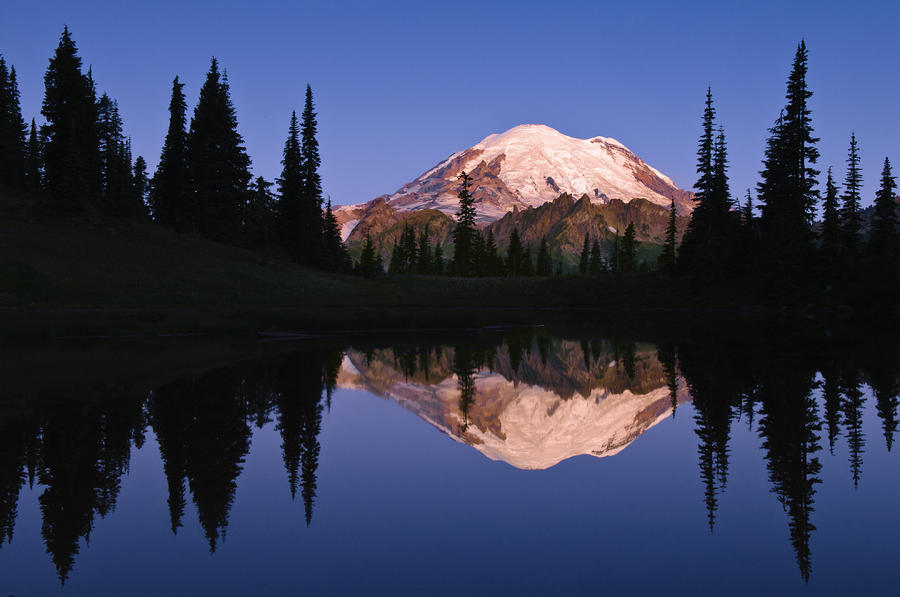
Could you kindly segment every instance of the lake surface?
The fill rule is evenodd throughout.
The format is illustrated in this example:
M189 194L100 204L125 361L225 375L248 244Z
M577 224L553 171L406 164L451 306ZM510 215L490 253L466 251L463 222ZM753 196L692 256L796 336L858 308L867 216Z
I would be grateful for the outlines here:
M6 351L6 388L0 403L0 595L271 595L648 594L896 594L900 460L892 449L897 429L900 361L890 338L839 336L824 328L797 334L780 329L724 336L711 325L681 335L605 333L537 327L396 336L373 335L263 344L174 339L124 343L99 341L17 347Z

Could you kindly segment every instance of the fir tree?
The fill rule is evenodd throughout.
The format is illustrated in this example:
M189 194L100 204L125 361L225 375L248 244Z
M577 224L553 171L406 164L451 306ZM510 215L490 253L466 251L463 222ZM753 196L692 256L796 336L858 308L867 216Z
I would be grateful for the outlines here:
M457 212L457 223L453 232L454 252L453 266L455 275L466 276L474 275L475 271L474 237L477 233L475 226L475 218L476 214L473 197L470 190L472 178L464 171L459 174L460 188L458 195L459 201L459 208Z
M847 159L848 168L844 186L844 192L842 199L841 217L843 230L844 250L848 258L852 259L859 253L862 243L862 217L860 203L860 194L862 183L862 175L859 165L860 160L857 141L854 134L852 134Z
M594 239L590 252L590 257L588 269L590 274L594 275L598 275L605 269L603 261L600 243L598 239Z
M806 81L808 56L805 42L801 41L796 52L791 72L787 81L786 106L770 132L758 195L762 210L761 225L766 265L772 282L791 280L802 268L811 251L812 243L812 223L818 197L816 177L820 172L812 167L818 160L817 138L813 137L813 131L808 103L812 93L808 89Z
M420 275L427 275L431 273L433 263L431 246L430 245L430 234L428 225L426 225L419 235L419 240L416 255L416 273Z
M331 271L339 271L345 268L348 258L346 248L341 237L341 232L332 209L331 201L328 199L325 212L323 218L323 235L325 259L324 266Z
M484 274L490 276L496 276L501 275L503 268L502 260L499 256L498 249L492 228L488 228L484 243L483 260L484 258Z
M521 276L530 277L535 276L535 266L532 257L532 248L530 244L524 246L522 254L522 261L520 267Z
M244 232L243 245L254 248L265 248L275 243L277 236L275 217L276 208L275 199L270 189L274 184L260 175L254 181L247 196L247 200L242 218Z
M135 160L133 167L132 184L132 190L133 204L139 211L134 215L146 216L146 202L149 185L146 162L142 156L138 156Z
M691 220L686 231L679 256L681 269L709 279L723 277L727 272L734 246L735 236L730 212L731 202L727 176L727 154L724 132L720 126L716 134L714 125L715 115L711 92L708 88L702 123L703 128L698 149L697 171L699 176L696 186L695 200L699 202L692 213Z
M380 274L379 267L380 256L376 256L376 250L370 234L367 232L363 245L359 261L357 265L358 272L365 277L373 277Z
M42 186L42 150L34 119L32 119L30 127L26 149L26 184L29 191L35 193L41 190Z
M300 261L309 265L322 264L323 258L321 253L323 224L321 179L318 170L321 164L316 136L317 132L317 123L311 87L307 84L304 109L301 120L300 136L301 174L299 256Z
M697 172L699 176L694 186L694 199L696 206L692 212L692 216L684 235L680 255L680 266L686 271L695 271L699 268L697 260L709 254L709 243L713 233L715 211L713 205L716 184L713 159L715 143L714 133L716 112L713 103L711 88L708 87L702 121L702 131L698 146L697 157Z
M288 131L288 135L283 152L281 177L277 180L278 186L278 228L282 245L294 261L300 261L307 243L301 242L301 235L307 230L304 223L304 211L302 201L304 188L303 184L302 157L299 137L300 131L296 112L292 112Z
M842 235L838 204L838 189L834 182L830 166L827 171L826 190L823 206L823 222L821 236L821 248L823 264L827 271L834 273L841 252L842 242Z
M151 183L149 202L153 218L159 225L178 230L186 230L188 226L186 165L187 137L186 103L182 84L177 76L173 80L169 111L169 124L158 166Z
M220 75L217 60L213 57L193 115L187 139L187 153L186 168L189 194L188 211L191 227L202 235L215 241L235 243L240 236L242 207L245 203L251 176L249 171L250 160L243 146L243 139L237 130L237 117L230 98L230 91L227 75Z
M516 277L524 275L522 268L524 260L524 252L520 237L517 228L513 228L511 233L507 255L506 269L509 276Z
M90 72L86 75L81 72L82 61L78 55L76 46L66 26L44 77L45 90L41 113L47 121L41 128L46 186L58 210L70 213L82 212L90 206L99 206L101 191L101 178L99 148L97 130L97 114L93 81Z
M579 266L579 273L583 275L588 274L589 262L590 244L589 235L586 231L584 238L583 245L580 257Z
M26 159L25 124L21 116L20 99L15 68L11 66L8 72L5 60L0 55L0 188L21 189L26 186Z
M898 225L898 205L894 197L897 186L896 181L892 174L891 165L888 158L885 157L880 186L876 194L869 246L871 253L877 257L886 256L890 250L896 248L900 229Z
M636 258L637 242L635 236L635 229L633 223L629 223L624 233L621 250L620 265L620 270L624 272L634 272L637 268Z
M610 269L614 272L621 272L621 255L618 230L616 232L614 238L613 248L611 256Z
M443 248L440 243L436 243L434 250L433 263L431 270L434 275L444 275L445 267L443 255Z
M676 242L677 229L675 200L672 198L668 223L666 230L666 234L665 241L662 252L658 258L658 269L662 271L668 271L672 269L675 263L677 247Z
M130 146L123 133L122 121L118 109L118 104L106 94L103 94L97 104L99 143L104 206L107 213L122 217L138 216L144 203L139 210L134 199L131 163Z
M388 270L388 275L396 275L400 274L402 267L401 263L402 261L399 239L395 239L393 243Z
M541 239L537 256L536 273L538 276L545 277L550 277L553 272L552 263L547 242L546 237L542 237Z

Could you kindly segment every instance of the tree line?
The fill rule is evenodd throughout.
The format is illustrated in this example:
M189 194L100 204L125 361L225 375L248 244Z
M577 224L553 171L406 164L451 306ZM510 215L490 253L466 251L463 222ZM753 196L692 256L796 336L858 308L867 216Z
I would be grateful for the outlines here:
M729 189L727 147L724 127L718 123L712 92L708 87L702 118L702 133L698 144L694 207L680 246L677 241L676 209L673 199L663 249L655 264L657 271L687 275L708 281L751 275L763 279L774 289L807 278L835 280L867 273L882 276L894 270L900 257L900 222L896 192L897 186L889 158L884 158L869 234L864 235L861 201L862 174L856 134L851 134L843 194L828 167L824 199L819 195L816 164L820 158L808 104L812 93L807 86L808 52L803 40L797 48L787 84L786 103L770 130L755 200L749 189L743 204ZM462 171L453 243L454 252L445 272L461 276L520 275L549 275L561 267L547 267L546 238L542 239L536 266L531 260L529 247L522 252L518 229L512 231L507 259L498 262L491 231L484 238L476 227L470 176ZM599 240L586 233L579 261L579 273L583 275L606 271L627 272L650 269L648 262L637 263L634 223L630 223L621 239L617 233L605 259ZM440 274L442 269L412 266L410 240L416 237L411 229L391 254L400 251L399 266L390 268L389 273ZM821 198L822 224L815 221Z
M596 389L641 394L668 386L673 417L681 416L679 388L687 387L693 406L690 411L696 436L699 474L708 525L713 532L728 480L734 430L739 423L758 433L771 488L784 507L800 573L807 580L812 570L811 540L822 459L844 443L847 461L845 482L856 487L864 481L865 456L878 442L890 453L899 426L900 367L889 348L893 340L887 331L846 336L838 328L829 339L781 324L776 327L755 325L745 333L722 337L716 327L694 326L686 338L658 343L654 359L651 348L640 349L632 337L555 336L544 329L524 328L449 338L450 345L436 338L366 340L354 348L345 344L301 348L130 390L111 383L93 384L90 399L33 401L46 390L24 390L24 400L0 417L0 551L13 539L23 487L39 483L43 542L62 582L69 576L83 542L101 517L113 513L135 448L144 448L148 430L155 436L167 487L168 527L177 534L193 511L211 551L215 551L225 535L254 430L273 423L280 437L286 492L302 501L306 523L311 524L317 497L321 430L336 385L342 361L346 356L363 375L393 369L408 383L434 385L456 376L459 402L448 405L453 434L461 436L486 405L475 380L485 368L514 383L525 383L558 394L562 401L588 399Z
M799 42L787 82L786 103L769 131L755 202L750 189L743 204L730 194L727 174L728 164L724 130L717 122L711 90L707 90L697 157L696 205L682 243L676 252L674 236L668 237L664 251L665 267L708 280L747 275L760 276L773 287L784 287L804 278L834 280L867 273L884 276L895 269L900 253L900 229L895 193L897 186L888 157L884 159L879 188L875 196L873 218L868 236L864 235L861 201L862 177L858 141L851 132L843 194L828 167L823 199L818 188L819 139L814 136L809 100L813 93L807 86L808 51L804 41ZM815 220L821 202L822 221L818 226Z
M390 275L451 275L469 277L546 277L562 275L563 267L562 262L553 260L548 239L543 235L535 252L533 245L523 243L517 226L511 231L505 256L499 249L492 228L481 230L475 225L476 213L471 189L472 177L464 171L457 176L460 182L458 211L451 239L452 253L449 259L445 259L441 242L433 242L427 225L417 232L413 226L406 223L391 248L389 265L386 272ZM604 258L599 239L590 240L590 235L586 233L579 268L581 274L611 271L631 272L638 270L636 233L633 224L629 224L621 240L617 233L608 261ZM363 243L360 264L368 276L383 273L383 265L378 261L381 253L368 233Z
M329 201L323 205L316 113L311 89L308 84L301 118L292 112L283 154L281 175L274 183L251 175L251 161L240 134L227 76L213 57L189 121L183 84L176 75L172 84L168 127L156 172L149 177L144 157L133 157L116 101L105 93L99 96L91 68L85 72L71 32L65 27L44 76L44 96L40 112L46 122L38 127L34 118L27 127L21 111L17 73L0 55L0 191L32 195L48 213L69 216L106 216L133 220L149 219L166 228L252 249L273 248L283 251L298 263L333 271L345 271L351 268Z

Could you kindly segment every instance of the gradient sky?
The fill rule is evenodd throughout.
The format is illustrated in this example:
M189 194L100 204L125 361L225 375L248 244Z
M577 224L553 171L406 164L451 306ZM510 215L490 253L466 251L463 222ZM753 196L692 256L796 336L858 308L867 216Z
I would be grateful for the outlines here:
M357 203L395 190L452 153L521 123L544 123L574 137L613 136L686 189L693 185L696 142L706 85L711 85L729 143L732 191L741 196L757 182L767 130L784 104L785 82L798 41L805 37L809 48L813 120L820 142L822 171L831 164L842 181L850 133L857 132L864 171L864 205L872 203L885 155L900 169L900 37L896 33L900 7L894 2L555 2L268 2L149 2L4 0L0 28L0 51L18 70L25 117L39 116L43 73L65 23L70 27L86 66L91 64L99 89L117 99L136 155L144 155L153 171L163 142L172 77L180 75L192 111L211 56L216 56L229 73L234 104L256 175L276 178L291 109L301 110L305 85L311 83L317 102L324 188L336 204Z

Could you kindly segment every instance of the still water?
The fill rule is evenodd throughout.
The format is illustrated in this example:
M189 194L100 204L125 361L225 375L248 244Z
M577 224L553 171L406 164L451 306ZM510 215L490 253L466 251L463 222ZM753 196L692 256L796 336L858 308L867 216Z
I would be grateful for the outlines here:
M240 347L158 340L155 344L26 347L8 358L7 387L0 406L0 595L349 595L568 594L895 594L900 459L891 451L896 434L900 367L894 347L871 340L837 340L826 331L790 336L777 332L727 340L705 332L674 340L524 328L397 337L331 338Z

